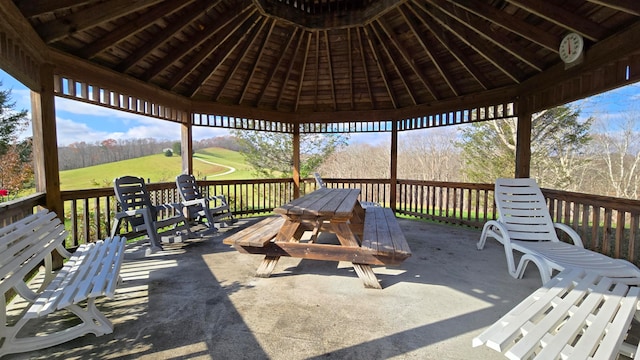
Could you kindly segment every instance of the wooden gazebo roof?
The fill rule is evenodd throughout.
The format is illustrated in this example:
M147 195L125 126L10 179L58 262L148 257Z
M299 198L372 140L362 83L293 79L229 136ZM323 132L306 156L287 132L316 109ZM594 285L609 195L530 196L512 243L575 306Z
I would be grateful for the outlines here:
M640 2L633 0L575 0L555 1L517 0L399 0L178 0L63 0L51 1L1 0L0 11L10 26L0 31L5 66L28 85L37 86L36 71L40 63L53 63L57 95L174 121L210 126L270 129L289 132L296 124L307 124L301 131L389 131L388 121L402 121L401 130L512 116L526 103L528 111L536 111L638 80L640 40ZM584 36L586 52L581 63L567 69L557 54L561 38L571 31ZM261 120L259 126L247 121ZM375 126L360 124L373 121Z

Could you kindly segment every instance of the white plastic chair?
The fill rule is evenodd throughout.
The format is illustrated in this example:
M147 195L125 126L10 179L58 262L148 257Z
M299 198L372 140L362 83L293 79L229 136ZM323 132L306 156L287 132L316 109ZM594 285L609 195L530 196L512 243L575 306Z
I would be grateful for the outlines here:
M508 179L496 179L495 190L495 200L499 213L499 219L489 221L485 224L477 246L479 250L483 249L487 238L491 237L503 244L509 273L515 278L522 278L527 265L531 261L538 267L543 284L549 281L554 270L559 271L569 268L579 268L595 271L602 275L630 284L640 284L640 269L625 260L615 259L593 251L585 249L579 235L569 226L559 223L553 223L543 195L535 180L530 178ZM572 239L573 245L559 240L555 229L563 231ZM518 266L515 267L514 251L522 253Z

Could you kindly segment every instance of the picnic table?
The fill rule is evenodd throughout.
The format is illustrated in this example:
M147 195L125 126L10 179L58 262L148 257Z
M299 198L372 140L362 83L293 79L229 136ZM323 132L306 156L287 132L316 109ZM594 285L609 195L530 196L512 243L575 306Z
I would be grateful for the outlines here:
M637 344L630 344L625 342L632 319L637 314L640 288L616 281L612 278L604 277L594 272L581 269L567 269L558 274L479 335L473 339L472 346L479 346L485 344L492 349L501 352L510 359L614 359L620 354L636 359L640 359L637 349Z
M225 239L224 243L232 245L241 252L255 254L264 254L265 256L257 271L257 276L269 278L281 256L288 256L315 260L344 261L351 262L357 274L366 287L380 289L381 287L370 265L398 265L412 254L391 209L379 207L369 208L365 211L358 201L360 189L338 189L322 188L273 210L278 216L270 217ZM321 231L336 234L337 244L317 243L318 235ZM312 233L308 240L303 240L303 234L308 231Z

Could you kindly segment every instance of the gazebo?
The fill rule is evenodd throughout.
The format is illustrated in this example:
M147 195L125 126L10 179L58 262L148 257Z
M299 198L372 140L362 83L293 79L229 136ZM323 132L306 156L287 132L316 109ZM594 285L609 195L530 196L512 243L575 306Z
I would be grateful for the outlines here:
M192 133L195 126L282 132L293 134L294 149L299 150L301 133L384 132L391 133L391 156L388 203L408 213L422 212L397 190L402 185L396 171L398 132L514 117L518 119L516 178L529 176L531 114L640 80L640 3L630 0L577 0L548 3L530 0L419 0L266 0L112 1L80 0L35 2L16 0L0 2L0 67L31 89L37 191L43 193L37 202L62 215L65 209L59 183L56 138L55 97L62 97L182 124L182 172L192 173ZM633 240L638 226L637 204L633 201L605 199L602 220L610 226L613 208L618 220L631 225L631 236L616 235L616 239L631 238L627 258L635 259ZM569 222L586 222L564 204L550 209ZM294 151L293 197L300 195L299 151ZM453 190L453 202L468 209L475 203ZM569 204L582 197L559 192L546 192ZM108 190L95 190L91 196L109 196ZM621 255L617 239L614 252ZM491 188L470 186L487 192Z

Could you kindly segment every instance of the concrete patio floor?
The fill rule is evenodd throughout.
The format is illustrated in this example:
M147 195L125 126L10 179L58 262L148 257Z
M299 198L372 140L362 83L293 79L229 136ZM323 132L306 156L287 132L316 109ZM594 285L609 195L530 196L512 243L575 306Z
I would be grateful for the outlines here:
M204 239L166 246L165 251L146 257L136 257L134 252L123 264L121 275L123 280L114 299L101 299L98 306L115 325L114 333L98 337L88 335L55 347L23 354L8 355L6 359L89 359L337 359L505 359L502 355L485 347L471 348L472 338L494 322L542 284L534 265L521 281L507 274L503 247L491 240L482 252L475 249L480 231L467 228L403 219L399 221L414 255L397 268L373 267L384 289L365 289L349 263L281 258L271 278L256 278L254 274L263 257L239 253L221 242L225 235L253 222L256 218L240 220L232 226Z

